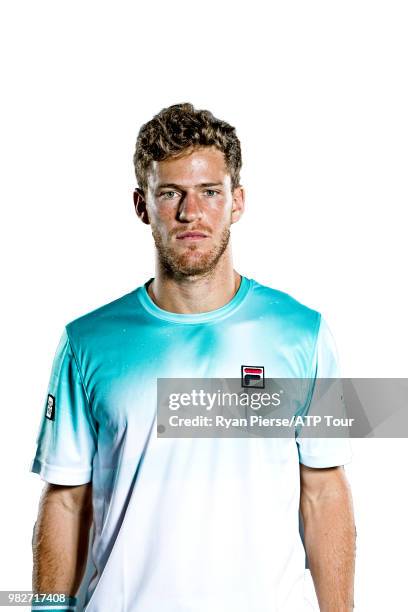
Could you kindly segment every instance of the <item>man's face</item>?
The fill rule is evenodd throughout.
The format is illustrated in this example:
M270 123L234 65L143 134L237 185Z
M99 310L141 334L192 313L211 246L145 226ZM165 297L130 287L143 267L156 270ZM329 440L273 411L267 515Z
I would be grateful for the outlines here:
M172 158L159 162L153 162L148 177L148 187L145 199L147 221L151 224L152 232L159 258L165 269L175 275L190 276L208 273L214 268L228 246L230 235L230 225L240 217L243 211L244 201L243 189L239 187L231 192L231 178L226 167L223 153L214 147L203 147L187 152L180 157Z

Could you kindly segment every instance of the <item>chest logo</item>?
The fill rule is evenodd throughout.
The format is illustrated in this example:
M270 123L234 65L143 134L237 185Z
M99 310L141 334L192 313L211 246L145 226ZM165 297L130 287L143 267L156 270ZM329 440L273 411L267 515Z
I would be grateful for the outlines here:
M264 388L265 385L264 380L264 366L253 366L241 365L241 386L248 388Z

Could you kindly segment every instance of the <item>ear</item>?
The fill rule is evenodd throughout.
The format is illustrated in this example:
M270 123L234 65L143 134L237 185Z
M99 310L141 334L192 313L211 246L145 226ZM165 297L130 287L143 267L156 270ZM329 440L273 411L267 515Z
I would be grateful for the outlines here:
M240 219L244 212L245 208L245 192L243 186L237 186L233 191L233 201L231 213L231 223L235 223Z
M136 188L133 194L133 199L136 213L143 223L150 224L148 216L147 207L145 199L143 190Z

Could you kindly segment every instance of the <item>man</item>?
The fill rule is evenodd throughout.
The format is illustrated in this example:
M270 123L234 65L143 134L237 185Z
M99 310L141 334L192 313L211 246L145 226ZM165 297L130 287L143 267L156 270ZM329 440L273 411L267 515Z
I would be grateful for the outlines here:
M156 247L155 277L126 295L67 324L55 356L32 470L49 483L43 494L33 540L34 560L33 591L75 595L83 577L90 525L94 527L91 555L95 570L87 592L86 612L300 612L304 609L303 588L305 554L298 528L299 508L304 522L304 541L321 611L344 612L352 610L355 534L350 493L342 465L350 460L349 444L340 439L247 437L165 438L157 435L156 379L238 377L246 366L248 376L315 378L337 376L335 351L329 330L320 315L285 294L242 276L233 267L229 226L240 219L244 210L244 190L240 184L241 152L235 129L206 111L197 110L188 103L167 107L140 129L134 159L138 188L133 195L137 217L150 226Z

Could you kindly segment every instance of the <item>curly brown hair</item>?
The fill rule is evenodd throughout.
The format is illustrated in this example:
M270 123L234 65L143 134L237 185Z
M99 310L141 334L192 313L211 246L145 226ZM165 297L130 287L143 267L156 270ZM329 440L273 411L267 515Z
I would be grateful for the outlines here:
M231 177L232 190L240 185L240 171L242 163L240 142L236 134L235 128L223 121L214 117L210 111L195 109L191 103L182 103L173 105L163 109L148 122L141 127L137 138L135 154L133 158L138 185L145 192L147 188L147 175L152 161L161 161L173 156L177 156L188 150L203 146L214 146L224 154L225 162Z

